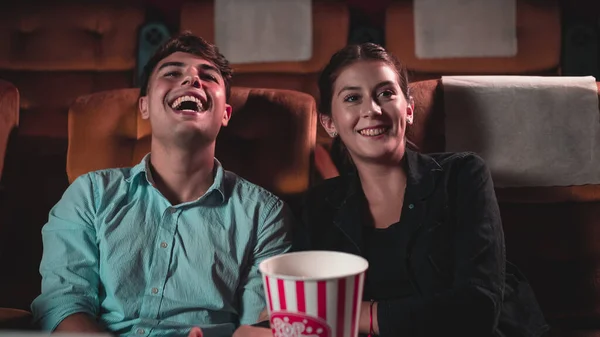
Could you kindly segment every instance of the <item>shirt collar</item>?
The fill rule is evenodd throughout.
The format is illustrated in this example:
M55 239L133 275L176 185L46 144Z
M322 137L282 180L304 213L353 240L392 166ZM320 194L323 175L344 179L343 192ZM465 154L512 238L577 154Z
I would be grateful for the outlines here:
M137 176L143 173L149 172L148 168L150 156L150 152L143 157L141 161L130 170L130 175L126 178L126 182L130 182L134 180ZM153 183L150 178L149 180L147 175L146 174L146 178L148 182L148 183L153 184Z
M214 157L214 179L213 183L206 192L205 195L208 195L216 191L218 192L221 200L221 202L225 202L227 196L226 191L225 171L220 162ZM138 176L144 173L145 178L149 185L154 186L154 182L150 168L150 153L146 154L140 162L131 169L131 174L126 180L127 182L131 182Z

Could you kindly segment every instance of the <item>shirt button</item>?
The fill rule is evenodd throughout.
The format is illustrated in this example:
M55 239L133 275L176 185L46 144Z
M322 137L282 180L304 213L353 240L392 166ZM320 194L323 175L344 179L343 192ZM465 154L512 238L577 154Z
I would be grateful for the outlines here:
M160 245L161 248L167 248L168 244L166 242L162 242Z
M151 290L153 294L157 294L158 293L158 289L156 288L152 288Z
M414 207L414 204L410 203L412 204L409 204L409 209L412 209L410 210L414 209L415 205Z
M169 207L169 211L172 215L173 214L177 212L177 209L172 207L170 209Z
M145 330L143 329L137 329L137 333L140 334L144 334L145 332Z

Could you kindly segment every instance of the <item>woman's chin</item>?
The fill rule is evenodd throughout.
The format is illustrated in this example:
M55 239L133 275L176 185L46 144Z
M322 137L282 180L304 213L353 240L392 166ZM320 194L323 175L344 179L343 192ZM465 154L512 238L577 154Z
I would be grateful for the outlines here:
M373 152L365 152L358 156L358 161L371 164L382 164L380 165L389 164L393 164L395 156L393 152L389 152L381 151L376 152L372 151Z
M389 164L391 165L401 161L404 155L405 149L404 144L396 144L396 146L386 146L372 147L364 148L359 151L355 152L355 161L358 160L366 163Z

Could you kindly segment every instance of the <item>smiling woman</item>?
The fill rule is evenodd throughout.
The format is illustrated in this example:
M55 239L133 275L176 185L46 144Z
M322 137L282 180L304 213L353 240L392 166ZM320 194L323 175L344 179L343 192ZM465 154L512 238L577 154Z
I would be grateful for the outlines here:
M504 234L491 176L483 160L473 153L445 153L424 155L407 148L406 131L413 122L414 105L409 93L406 73L398 60L377 44L348 45L333 56L319 78L321 122L328 133L344 145L356 171L328 180L309 190L294 240L294 250L332 250L364 256L368 262L359 320L360 334L387 336L540 336L549 330L529 284L516 267L505 260ZM236 336L250 336L260 328L242 327Z
M330 102L330 107L321 107L321 122L330 135L337 134L341 137L351 157L356 165L361 165L361 161L383 160L399 162L406 146L406 127L413 121L413 105L408 94L408 89L401 87L399 78L406 75L384 61L370 60L345 67L341 66L343 70L331 75L335 79L331 88L331 97L323 97Z

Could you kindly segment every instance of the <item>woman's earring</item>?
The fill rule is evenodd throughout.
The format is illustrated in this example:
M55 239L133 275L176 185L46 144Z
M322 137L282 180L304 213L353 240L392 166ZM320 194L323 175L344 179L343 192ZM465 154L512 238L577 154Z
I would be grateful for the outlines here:
M332 131L330 134L331 137L333 138L337 137L338 133L336 131Z

